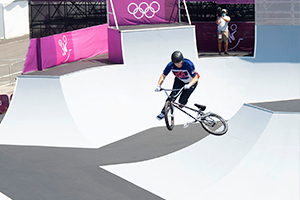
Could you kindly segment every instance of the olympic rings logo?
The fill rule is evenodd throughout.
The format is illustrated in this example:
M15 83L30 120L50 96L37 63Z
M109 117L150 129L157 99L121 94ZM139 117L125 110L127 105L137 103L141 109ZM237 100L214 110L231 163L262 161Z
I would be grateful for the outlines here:
M160 5L157 1L153 1L150 5L148 3L144 2L142 2L138 5L135 3L130 3L127 8L128 12L133 15L136 19L140 19L145 16L148 18L153 18L156 13L160 10ZM154 8L157 7L156 9ZM132 9L133 8L135 9Z

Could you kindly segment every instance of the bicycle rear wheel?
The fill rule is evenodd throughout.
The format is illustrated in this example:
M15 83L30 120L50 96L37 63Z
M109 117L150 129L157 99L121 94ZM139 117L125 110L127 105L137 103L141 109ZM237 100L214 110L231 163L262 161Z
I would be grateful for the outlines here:
M211 134L219 136L220 135L222 135L226 133L228 129L228 125L226 121L220 116L216 114L212 113L209 114L209 115L201 119L200 122L202 126L205 130Z
M172 131L172 130L174 127L174 108L171 103L170 101L166 101L165 106L164 112L165 114L165 120L166 126L168 130Z

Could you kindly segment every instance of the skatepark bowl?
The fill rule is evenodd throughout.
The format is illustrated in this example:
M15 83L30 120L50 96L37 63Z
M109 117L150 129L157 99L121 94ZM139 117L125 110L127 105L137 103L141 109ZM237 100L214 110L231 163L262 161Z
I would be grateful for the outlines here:
M157 200L161 199L180 200L219 200L254 200L278 199L299 200L299 168L300 92L299 40L297 35L300 31L299 26L274 26L256 25L256 36L255 53L253 57L198 57L195 43L193 26L171 27L156 29L143 29L122 31L124 58L124 64L116 64L108 61L107 54L87 60L71 63L45 70L18 76L13 98L9 108L0 126L0 199L9 200L73 199L84 200L106 199L123 200ZM225 135L219 137L207 134L198 123L184 130L182 126L187 120L183 114L176 113L176 125L173 131L168 131L162 122L155 119L165 100L165 94L154 92L158 79L172 52L178 49L182 50L184 56L193 61L200 75L199 85L189 100L189 104L198 103L206 105L207 109L222 116L228 121L229 129ZM172 86L173 76L169 75L163 83L167 86ZM180 42L176 42L181 35L186 35ZM279 40L277 35L286 35Z

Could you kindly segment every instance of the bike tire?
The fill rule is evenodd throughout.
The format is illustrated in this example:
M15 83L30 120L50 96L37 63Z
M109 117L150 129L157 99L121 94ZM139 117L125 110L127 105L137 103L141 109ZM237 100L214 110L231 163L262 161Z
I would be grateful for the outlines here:
M166 101L164 111L165 116L165 120L166 126L169 131L172 131L174 127L174 108L171 103L170 101Z
M228 125L226 121L220 116L216 114L212 113L209 114L209 115L205 117L200 120L200 123L205 130L209 133L217 136L224 135L228 130Z

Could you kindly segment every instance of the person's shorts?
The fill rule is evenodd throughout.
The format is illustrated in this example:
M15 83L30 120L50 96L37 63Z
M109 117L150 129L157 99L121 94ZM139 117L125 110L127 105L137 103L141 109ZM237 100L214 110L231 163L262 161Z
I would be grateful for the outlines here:
M220 42L224 42L228 43L229 33L228 31L221 31L222 37L223 38L217 40Z

